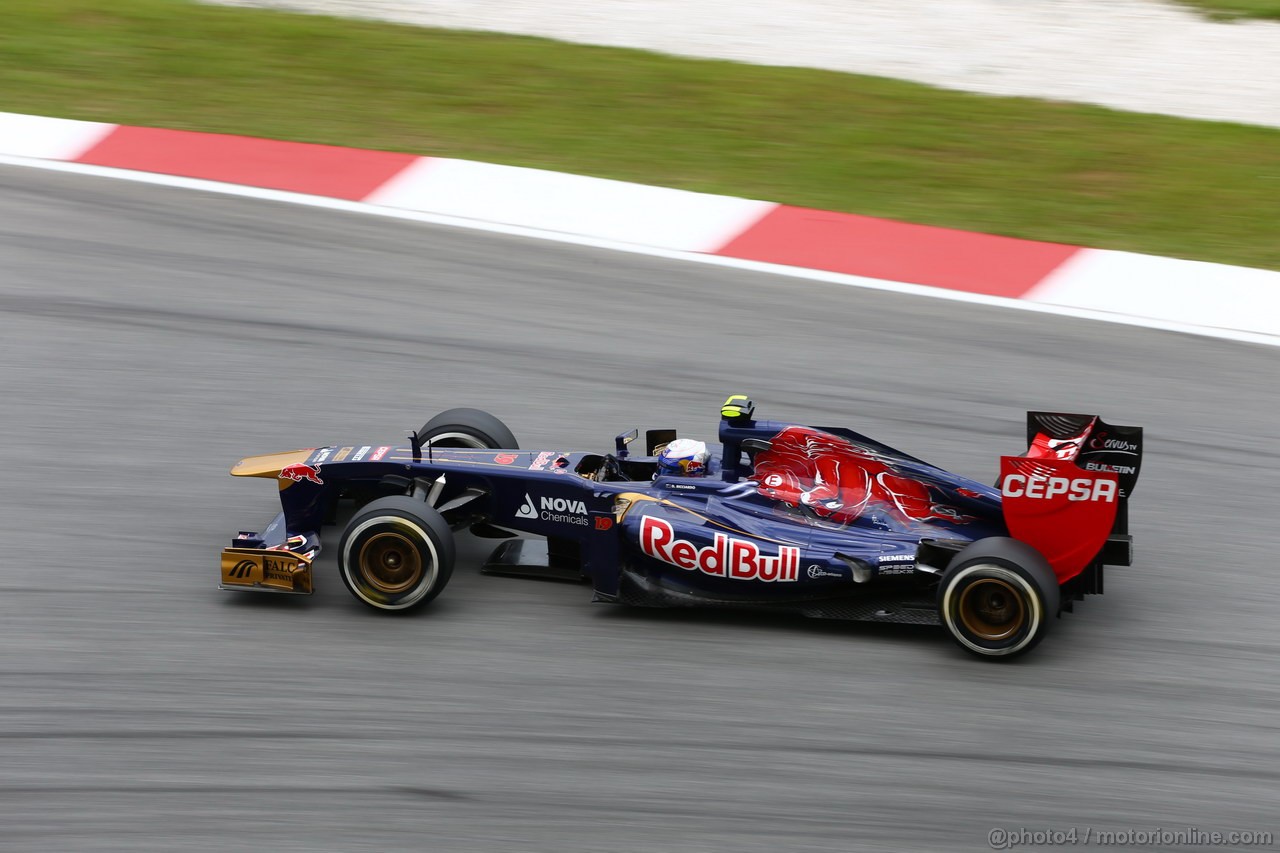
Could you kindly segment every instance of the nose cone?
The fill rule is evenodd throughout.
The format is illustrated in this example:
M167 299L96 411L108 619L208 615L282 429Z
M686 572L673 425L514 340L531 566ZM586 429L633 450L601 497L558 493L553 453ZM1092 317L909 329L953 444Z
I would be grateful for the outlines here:
M234 464L230 470L230 475L242 477L254 477L273 478L277 477L282 469L291 465L305 463L315 449L309 448L256 456L247 457Z

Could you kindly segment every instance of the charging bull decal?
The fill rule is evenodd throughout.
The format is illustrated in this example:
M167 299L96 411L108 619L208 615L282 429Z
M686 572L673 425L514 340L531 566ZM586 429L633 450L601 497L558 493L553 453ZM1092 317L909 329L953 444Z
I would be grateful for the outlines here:
M323 485L324 481L320 477L319 466L298 463L286 466L279 473L279 479L295 482L307 481L316 485Z
M905 527L933 520L964 523L973 519L958 513L953 507L935 504L927 484L898 473L885 458L840 437L804 426L790 426L771 438L770 448L756 455L751 479L762 496L796 507L808 508L819 517L838 524L847 524L872 511L891 523Z

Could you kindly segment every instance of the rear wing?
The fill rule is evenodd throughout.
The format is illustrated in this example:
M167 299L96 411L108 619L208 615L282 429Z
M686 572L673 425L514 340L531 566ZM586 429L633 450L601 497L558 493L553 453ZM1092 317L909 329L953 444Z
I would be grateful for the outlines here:
M1027 438L1029 449L1024 455L1029 458L1056 458L1074 462L1082 470L1117 473L1121 497L1127 500L1136 484L1141 469L1143 438L1142 427L1112 425L1097 416L1041 412L1027 412Z
M1047 559L1062 583L1071 579L1095 563L1130 564L1131 538L1128 534L1127 505L1141 470L1143 435L1142 427L1111 425L1095 415L1042 412L1027 413L1028 450L1020 457L1002 457L1000 483L1005 520L1012 536L1037 548Z

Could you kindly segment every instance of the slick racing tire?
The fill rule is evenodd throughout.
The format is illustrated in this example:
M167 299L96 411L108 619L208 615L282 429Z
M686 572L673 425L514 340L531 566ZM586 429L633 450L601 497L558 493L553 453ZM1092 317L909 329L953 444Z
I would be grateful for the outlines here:
M427 603L439 595L451 577L456 551L452 532L442 516L421 500L401 495L380 498L368 504L352 517L342 535L338 556L339 571L345 585L358 600L375 609L391 611L406 611Z
M436 447L515 450L519 448L516 438L507 426L495 416L481 410L470 408L454 408L441 413L426 422L418 432L418 439L424 445L429 444Z
M958 553L942 577L938 590L938 605L941 621L955 641L970 653L993 660L1010 660L1028 652L1044 638L1059 613L1060 591L1056 576L1045 559L1031 546L1012 538L992 537L974 542Z

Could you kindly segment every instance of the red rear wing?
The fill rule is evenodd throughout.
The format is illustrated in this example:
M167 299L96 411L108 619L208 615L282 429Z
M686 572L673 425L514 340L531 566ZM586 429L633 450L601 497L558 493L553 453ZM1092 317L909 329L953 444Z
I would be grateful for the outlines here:
M1070 580L1098 559L1109 537L1127 535L1127 501L1136 483L1142 459L1142 428L1110 425L1093 415L1029 412L1028 417L1028 452L1022 457L1001 457L1000 481L1005 520L1012 536L1035 547L1052 566L1060 583Z
M1082 470L1114 473L1118 475L1121 496L1126 498L1130 496L1138 478L1142 457L1143 431L1141 427L1111 425L1096 416L1041 412L1027 412L1027 439L1030 449L1023 455L1028 458L1054 458L1073 462Z

